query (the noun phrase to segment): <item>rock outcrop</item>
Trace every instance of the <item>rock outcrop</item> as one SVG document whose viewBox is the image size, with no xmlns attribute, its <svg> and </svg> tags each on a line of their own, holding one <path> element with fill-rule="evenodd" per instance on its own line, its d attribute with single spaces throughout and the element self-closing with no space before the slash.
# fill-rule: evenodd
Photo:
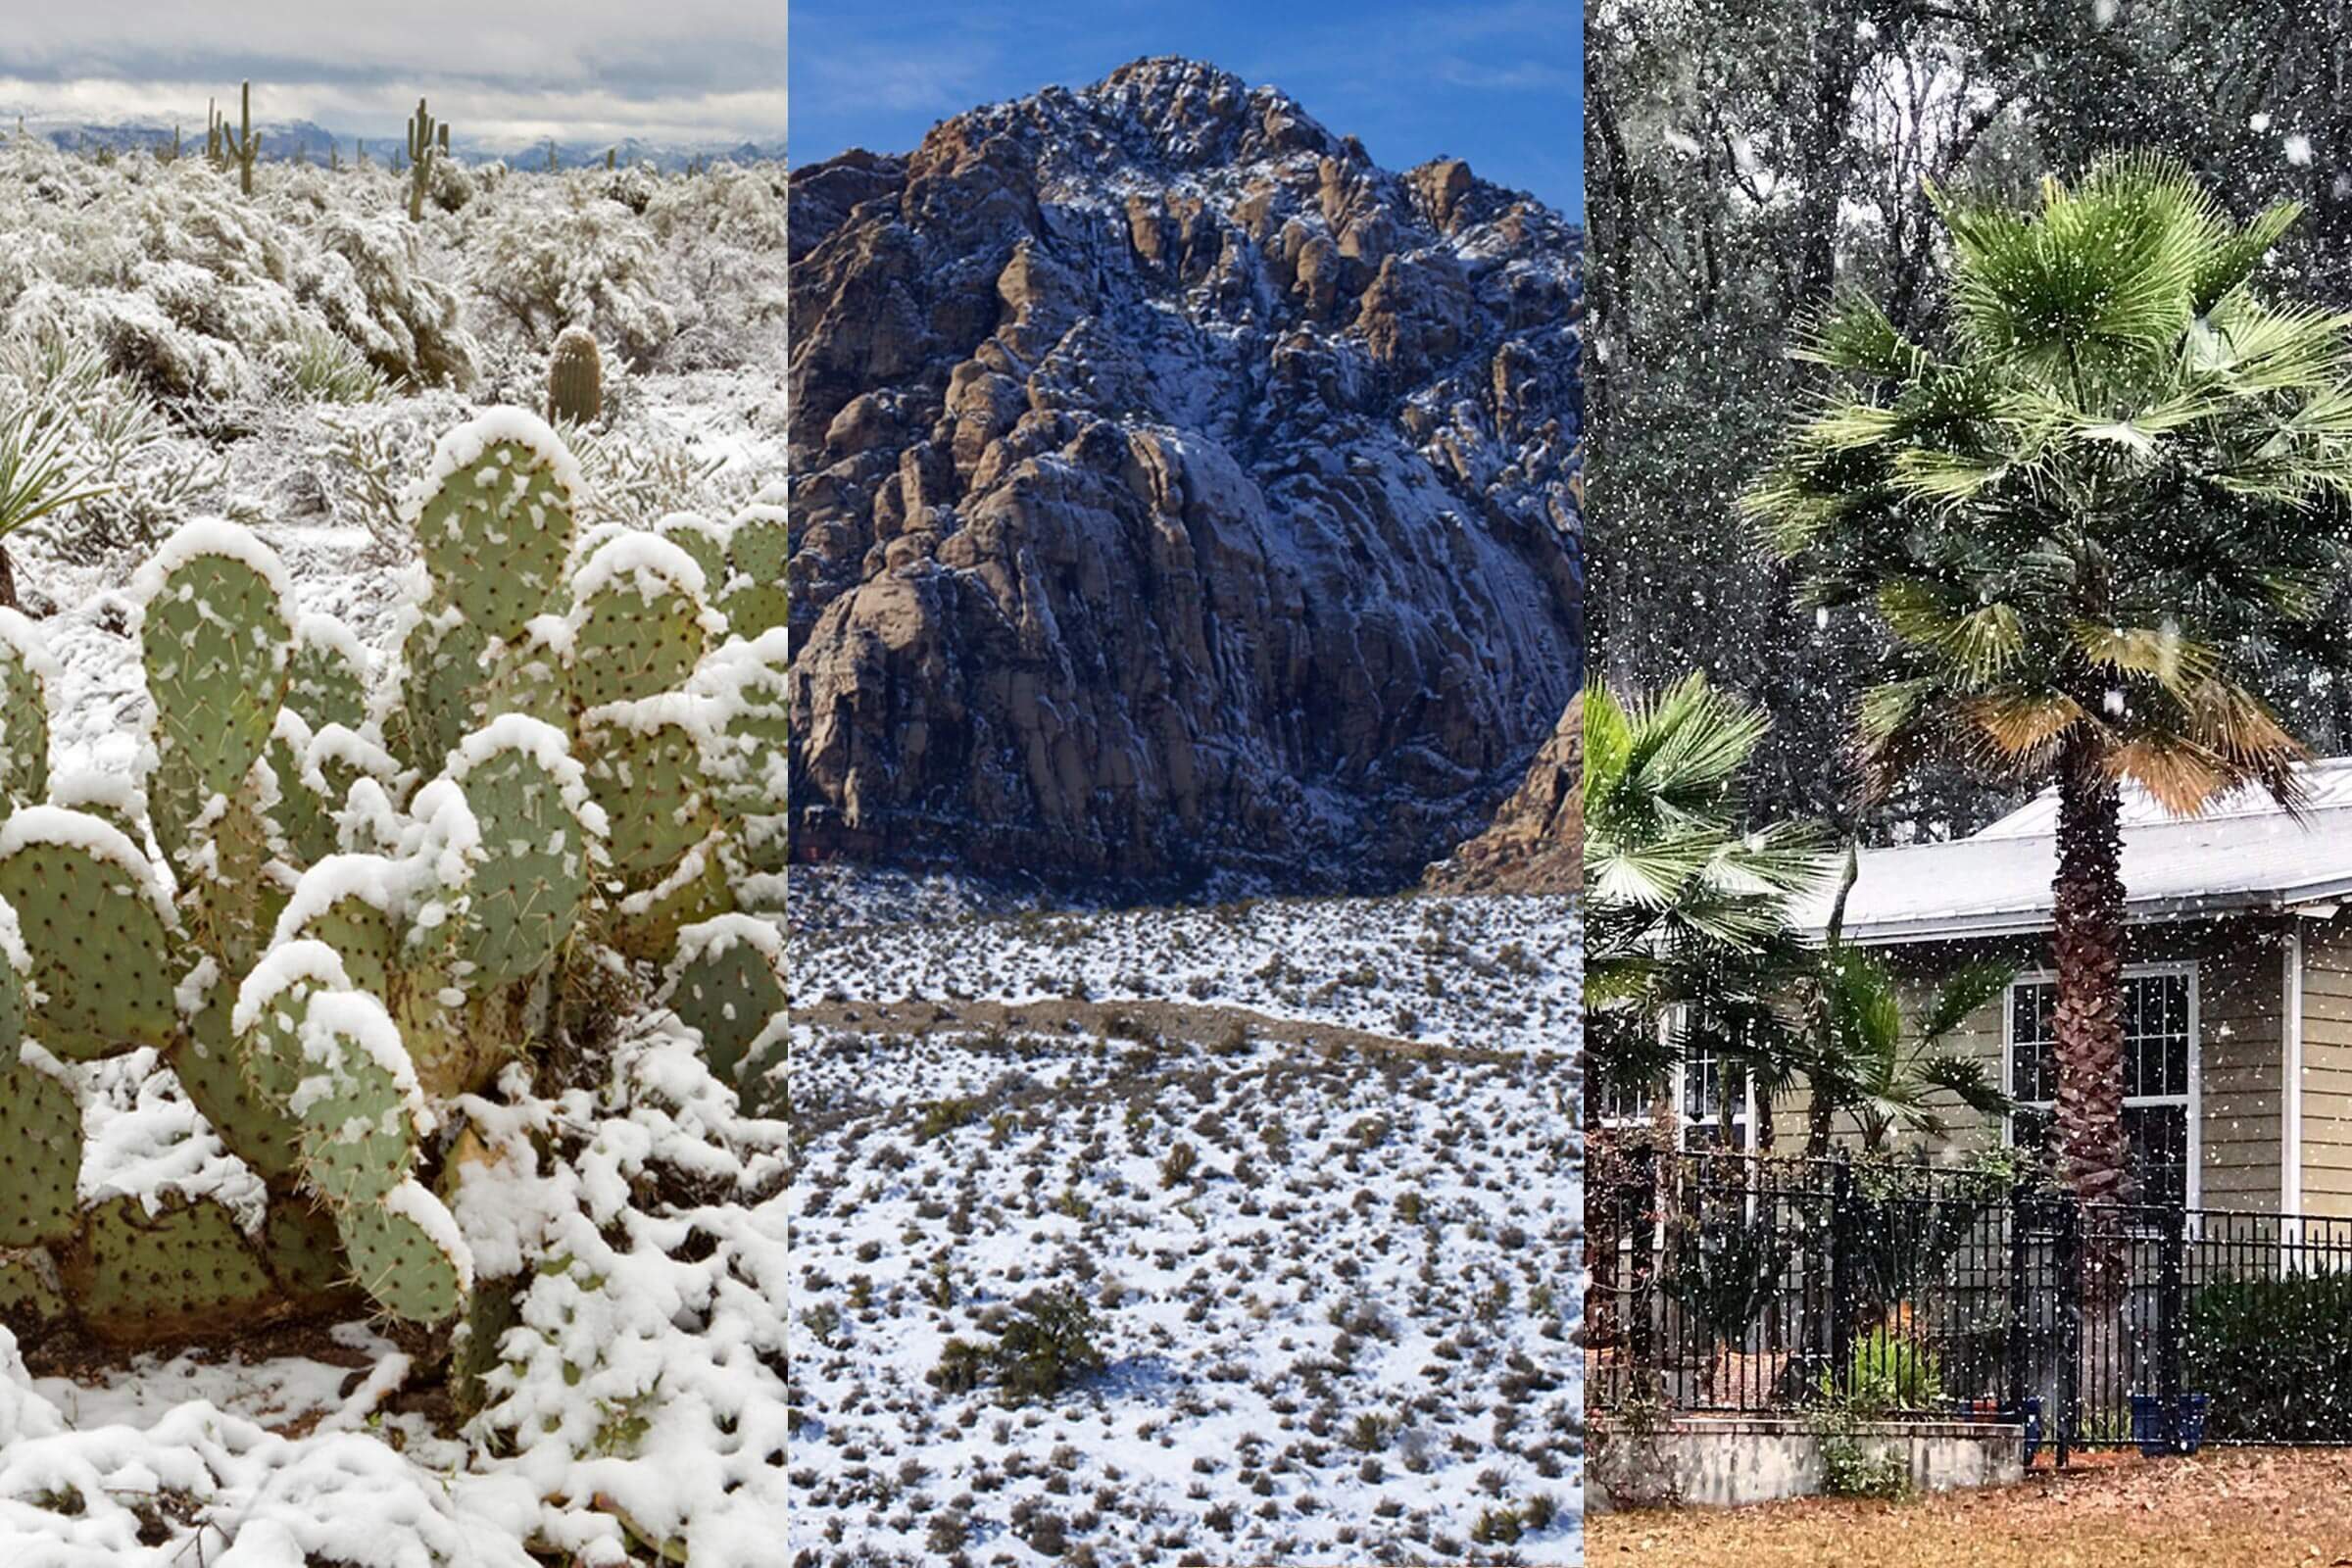
<svg viewBox="0 0 2352 1568">
<path fill-rule="evenodd" d="M 1518 790 L 1503 805 L 1487 830 L 1430 868 L 1423 885 L 1432 893 L 1576 894 L 1582 891 L 1583 859 L 1581 801 L 1583 718 L 1581 698 L 1566 710 Z"/>
<path fill-rule="evenodd" d="M 1534 200 L 1482 183 L 1457 160 L 1391 175 L 1282 95 L 1190 61 L 1152 59 L 1079 92 L 1059 88 L 946 121 L 904 158 L 852 153 L 796 173 L 792 189 L 792 791 L 795 856 L 1158 884 L 1233 872 L 1298 889 L 1398 887 L 1487 820 L 1580 683 L 1580 234 Z"/>
</svg>

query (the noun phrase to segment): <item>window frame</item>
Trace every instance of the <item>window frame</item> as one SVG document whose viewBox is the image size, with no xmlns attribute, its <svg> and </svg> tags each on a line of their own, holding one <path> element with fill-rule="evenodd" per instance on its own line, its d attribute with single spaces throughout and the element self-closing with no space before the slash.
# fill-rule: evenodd
<svg viewBox="0 0 2352 1568">
<path fill-rule="evenodd" d="M 2121 977 L 2126 980 L 2162 976 L 2182 976 L 2186 984 L 2187 1019 L 2186 1094 L 2127 1096 L 2124 1103 L 2127 1108 L 2180 1106 L 2185 1118 L 2184 1155 L 2186 1164 L 2183 1205 L 2191 1210 L 2200 1207 L 2202 1183 L 2202 1030 L 2199 963 L 2194 958 L 2125 964 Z M 2047 1106 L 2054 1112 L 2055 1102 L 2019 1102 L 2016 1093 L 2016 993 L 2022 986 L 2056 985 L 2057 973 L 2053 967 L 2020 972 L 2013 976 L 2001 995 L 2001 1082 L 2003 1094 L 2011 1100 L 2012 1109 L 2002 1117 L 2002 1147 L 2016 1149 L 2015 1109 L 2022 1105 L 2034 1108 Z"/>
</svg>

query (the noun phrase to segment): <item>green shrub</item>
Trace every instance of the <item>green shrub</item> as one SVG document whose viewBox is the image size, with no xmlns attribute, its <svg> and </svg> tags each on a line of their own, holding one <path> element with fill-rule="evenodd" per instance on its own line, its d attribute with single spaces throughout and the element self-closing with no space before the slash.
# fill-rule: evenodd
<svg viewBox="0 0 2352 1568">
<path fill-rule="evenodd" d="M 1101 1370 L 1105 1360 L 1094 1340 L 1101 1328 L 1090 1306 L 1076 1294 L 1065 1289 L 1037 1293 L 1020 1303 L 1019 1314 L 1004 1329 L 993 1356 L 1004 1390 L 1013 1402 L 1053 1396 L 1081 1378 Z"/>
<path fill-rule="evenodd" d="M 1945 1403 L 1939 1363 L 1935 1353 L 1910 1339 L 1893 1334 L 1882 1327 L 1859 1339 L 1853 1348 L 1848 1388 L 1849 1397 L 1859 1406 L 1881 1412 L 1935 1410 Z"/>
<path fill-rule="evenodd" d="M 2328 1274 L 2279 1280 L 2216 1282 L 2193 1293 L 2187 1309 L 2183 1351 L 2185 1388 L 2211 1396 L 2206 1431 L 2209 1440 L 2259 1438 L 2269 1442 L 2352 1443 L 2352 1276 Z"/>
</svg>

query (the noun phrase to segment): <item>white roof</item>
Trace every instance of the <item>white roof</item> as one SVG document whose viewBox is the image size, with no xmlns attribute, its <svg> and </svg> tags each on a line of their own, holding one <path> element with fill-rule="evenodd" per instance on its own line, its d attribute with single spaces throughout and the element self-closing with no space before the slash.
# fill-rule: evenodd
<svg viewBox="0 0 2352 1568">
<path fill-rule="evenodd" d="M 2307 798 L 2292 817 L 2258 790 L 2237 792 L 2195 818 L 2174 818 L 2134 789 L 2125 791 L 2122 868 L 2129 920 L 2156 921 L 2258 910 L 2279 910 L 2352 897 L 2352 758 L 2318 760 L 2304 769 Z M 1862 851 L 1842 933 L 1848 941 L 1880 944 L 2035 932 L 2052 924 L 2057 795 L 2052 788 L 1969 839 Z M 1836 878 L 1799 905 L 1797 923 L 1818 936 L 1826 927 Z"/>
</svg>

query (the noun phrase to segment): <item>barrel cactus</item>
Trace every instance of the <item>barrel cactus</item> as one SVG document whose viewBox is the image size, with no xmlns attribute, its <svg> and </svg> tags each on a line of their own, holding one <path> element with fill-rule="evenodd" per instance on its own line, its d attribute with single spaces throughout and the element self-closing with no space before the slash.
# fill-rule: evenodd
<svg viewBox="0 0 2352 1568">
<path fill-rule="evenodd" d="M 593 423 L 601 416 L 603 406 L 603 379 L 600 348 L 594 334 L 577 324 L 565 327 L 556 338 L 550 353 L 547 374 L 548 418 L 552 421 L 580 425 Z"/>
<path fill-rule="evenodd" d="M 767 821 L 781 819 L 782 635 L 730 639 L 704 556 L 722 541 L 621 529 L 583 538 L 573 524 L 580 472 L 549 426 L 524 411 L 498 410 L 444 437 L 407 506 L 422 560 L 394 659 L 381 670 L 332 617 L 300 614 L 290 573 L 250 531 L 214 518 L 180 528 L 135 577 L 132 596 L 148 702 L 137 777 L 49 772 L 46 685 L 52 668 L 32 623 L 0 617 L 0 1322 L 31 1334 L 63 1320 L 128 1346 L 220 1333 L 359 1301 L 416 1325 L 452 1325 L 469 1312 L 474 1263 L 444 1197 L 466 1140 L 465 1097 L 485 1095 L 566 1015 L 571 975 L 626 972 L 628 958 L 747 1102 L 765 1094 L 782 1053 L 783 991 L 775 924 L 738 911 L 765 906 Z M 83 1192 L 79 1065 L 146 1048 L 177 1078 L 189 1103 L 258 1181 L 262 1200 L 233 1209 L 217 1198 Z"/>
</svg>

